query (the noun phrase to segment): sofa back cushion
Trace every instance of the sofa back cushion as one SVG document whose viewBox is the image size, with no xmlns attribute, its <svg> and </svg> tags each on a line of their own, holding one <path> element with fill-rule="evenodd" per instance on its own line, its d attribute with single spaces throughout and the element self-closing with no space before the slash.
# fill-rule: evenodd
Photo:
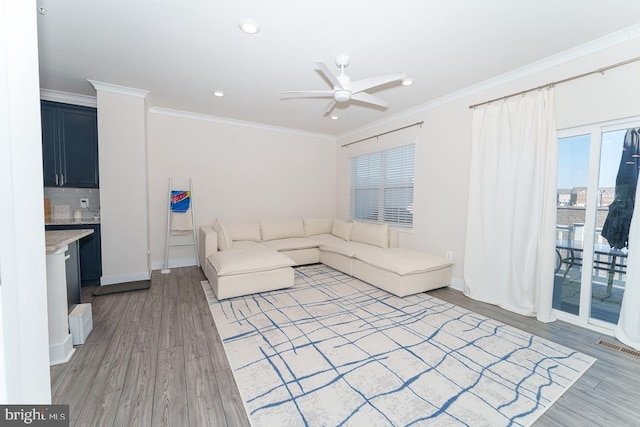
<svg viewBox="0 0 640 427">
<path fill-rule="evenodd" d="M 333 218 L 326 219 L 304 218 L 304 225 L 306 236 L 311 236 L 323 234 L 330 234 L 332 230 L 333 224 Z"/>
<path fill-rule="evenodd" d="M 290 219 L 292 220 L 270 221 L 260 222 L 262 240 L 265 241 L 280 239 L 305 237 L 305 231 L 304 224 L 302 219 Z"/>
<path fill-rule="evenodd" d="M 343 220 L 338 219 L 334 219 L 332 227 L 331 234 L 335 236 L 343 239 L 346 241 L 350 240 L 352 224 Z"/>
<path fill-rule="evenodd" d="M 226 225 L 230 232 L 232 241 L 251 241 L 260 242 L 261 240 L 260 224 L 256 222 L 227 222 Z"/>
<path fill-rule="evenodd" d="M 214 221 L 212 228 L 217 233 L 218 247 L 220 251 L 226 250 L 230 248 L 232 244 L 231 233 L 225 223 L 216 218 Z"/>
<path fill-rule="evenodd" d="M 365 223 L 356 221 L 352 223 L 351 232 L 351 241 L 367 244 L 383 248 L 389 248 L 389 233 L 388 224 L 384 223 Z"/>
</svg>

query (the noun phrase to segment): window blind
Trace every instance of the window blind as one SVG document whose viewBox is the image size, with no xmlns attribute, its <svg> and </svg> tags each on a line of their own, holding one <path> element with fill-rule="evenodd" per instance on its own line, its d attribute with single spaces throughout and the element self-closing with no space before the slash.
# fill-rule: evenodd
<svg viewBox="0 0 640 427">
<path fill-rule="evenodd" d="M 351 158 L 350 171 L 350 192 L 349 215 L 350 219 L 378 222 L 384 222 L 394 226 L 410 229 L 413 225 L 414 165 L 415 161 L 415 143 L 403 146 L 371 153 Z"/>
</svg>

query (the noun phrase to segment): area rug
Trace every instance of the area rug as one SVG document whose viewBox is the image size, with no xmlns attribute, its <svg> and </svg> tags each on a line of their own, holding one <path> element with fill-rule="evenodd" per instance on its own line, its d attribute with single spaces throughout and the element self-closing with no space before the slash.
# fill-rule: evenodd
<svg viewBox="0 0 640 427">
<path fill-rule="evenodd" d="M 458 426 L 526 426 L 531 424 L 567 390 L 596 360 L 591 357 L 424 294 L 400 298 L 323 265 L 296 268 L 295 286 L 288 289 L 218 301 L 207 281 L 202 284 L 228 359 L 253 426 L 404 426 L 417 425 Z"/>
</svg>

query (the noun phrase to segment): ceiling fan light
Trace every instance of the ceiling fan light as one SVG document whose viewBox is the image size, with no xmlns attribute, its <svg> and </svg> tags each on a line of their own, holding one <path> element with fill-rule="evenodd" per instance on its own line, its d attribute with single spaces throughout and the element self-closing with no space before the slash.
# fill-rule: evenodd
<svg viewBox="0 0 640 427">
<path fill-rule="evenodd" d="M 338 116 L 336 115 L 331 115 L 330 118 L 332 120 L 337 120 L 338 118 Z"/>
<path fill-rule="evenodd" d="M 414 81 L 413 78 L 410 78 L 408 77 L 402 80 L 402 85 L 404 86 L 408 86 L 412 84 L 413 84 Z"/>
<path fill-rule="evenodd" d="M 238 23 L 240 29 L 244 32 L 248 34 L 255 34 L 259 32 L 260 28 L 257 22 L 251 19 L 245 19 L 241 21 Z"/>
</svg>

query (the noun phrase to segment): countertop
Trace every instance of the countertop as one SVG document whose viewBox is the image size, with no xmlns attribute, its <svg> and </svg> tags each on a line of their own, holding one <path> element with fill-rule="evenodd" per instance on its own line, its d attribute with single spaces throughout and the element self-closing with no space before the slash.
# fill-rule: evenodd
<svg viewBox="0 0 640 427">
<path fill-rule="evenodd" d="M 53 253 L 65 246 L 93 233 L 93 229 L 78 229 L 76 230 L 63 230 L 45 231 L 46 251 L 47 255 Z"/>
<path fill-rule="evenodd" d="M 91 225 L 100 224 L 100 219 L 96 219 L 90 218 L 92 219 L 79 219 L 81 220 L 73 219 L 54 219 L 49 221 L 45 221 L 45 225 L 78 225 L 89 224 Z"/>
</svg>

